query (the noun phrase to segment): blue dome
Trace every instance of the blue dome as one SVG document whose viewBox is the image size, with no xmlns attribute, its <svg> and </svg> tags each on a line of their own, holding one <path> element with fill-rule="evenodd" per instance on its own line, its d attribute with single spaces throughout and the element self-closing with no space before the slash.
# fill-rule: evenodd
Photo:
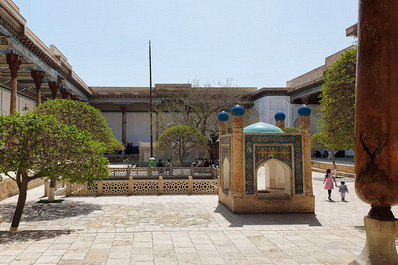
<svg viewBox="0 0 398 265">
<path fill-rule="evenodd" d="M 223 111 L 219 113 L 218 118 L 219 121 L 224 122 L 229 120 L 229 116 L 227 112 Z"/>
<path fill-rule="evenodd" d="M 282 112 L 280 111 L 276 113 L 274 117 L 276 121 L 284 121 L 286 117 L 286 115 Z"/>
<path fill-rule="evenodd" d="M 273 125 L 266 123 L 262 122 L 258 122 L 250 125 L 244 128 L 244 133 L 283 133 L 283 131 L 279 128 Z"/>
<path fill-rule="evenodd" d="M 301 116 L 310 116 L 311 112 L 311 108 L 304 104 L 304 105 L 301 106 L 298 110 L 298 115 Z"/>
<path fill-rule="evenodd" d="M 241 105 L 237 105 L 233 107 L 231 113 L 232 111 L 232 115 L 235 116 L 242 116 L 244 115 L 244 111 L 243 107 L 239 106 Z"/>
</svg>

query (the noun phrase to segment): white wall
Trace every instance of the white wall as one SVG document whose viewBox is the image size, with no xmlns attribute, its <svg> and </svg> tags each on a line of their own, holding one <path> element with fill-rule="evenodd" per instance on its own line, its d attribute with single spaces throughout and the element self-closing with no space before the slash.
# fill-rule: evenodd
<svg viewBox="0 0 398 265">
<path fill-rule="evenodd" d="M 149 125 L 149 113 L 137 112 L 126 112 L 126 119 L 127 122 L 126 127 L 126 141 L 133 144 L 134 146 L 138 146 L 140 141 L 145 142 L 149 142 L 150 140 L 149 136 L 150 132 Z M 155 115 L 153 115 L 153 140 L 155 141 L 156 132 L 155 121 Z"/>
<path fill-rule="evenodd" d="M 149 113 L 145 112 L 126 112 L 126 142 L 133 143 L 134 146 L 138 146 L 140 141 L 145 142 L 149 142 Z M 109 125 L 112 129 L 115 137 L 120 141 L 122 140 L 122 112 L 102 112 L 108 122 Z M 153 138 L 155 142 L 156 136 L 155 115 L 153 117 L 154 126 L 153 124 Z"/>
<path fill-rule="evenodd" d="M 10 101 L 11 95 L 10 91 L 7 90 L 3 88 L 0 88 L 0 115 L 7 115 L 10 111 Z M 34 109 L 36 104 L 34 100 L 24 97 L 20 95 L 17 95 L 17 111 L 21 114 L 25 113 L 26 111 L 22 110 L 26 107 L 28 112 Z"/>
<path fill-rule="evenodd" d="M 274 116 L 278 111 L 282 111 L 286 115 L 285 126 L 288 127 L 292 127 L 291 120 L 292 120 L 291 115 L 291 111 L 290 96 L 265 96 L 254 101 L 255 107 L 259 114 L 259 121 L 262 122 L 269 123 L 275 125 L 275 121 Z"/>
<path fill-rule="evenodd" d="M 122 141 L 122 122 L 121 124 L 122 117 L 122 113 L 120 112 L 102 112 L 103 115 L 106 119 L 109 125 L 113 132 L 113 135 L 120 141 Z"/>
</svg>

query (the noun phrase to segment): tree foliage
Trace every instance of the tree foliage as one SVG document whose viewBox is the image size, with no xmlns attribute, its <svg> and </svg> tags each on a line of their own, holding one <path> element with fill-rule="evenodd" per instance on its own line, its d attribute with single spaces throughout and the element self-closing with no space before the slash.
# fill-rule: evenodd
<svg viewBox="0 0 398 265">
<path fill-rule="evenodd" d="M 160 136 L 156 143 L 156 149 L 160 151 L 171 151 L 175 153 L 179 158 L 180 162 L 180 166 L 182 166 L 183 159 L 188 152 L 195 149 L 203 149 L 207 148 L 207 144 L 205 136 L 197 129 L 187 125 L 176 125 L 178 126 L 173 126 L 165 130 Z"/>
<path fill-rule="evenodd" d="M 324 81 L 322 89 L 320 105 L 321 114 L 320 125 L 323 136 L 322 135 L 323 145 L 330 150 L 346 150 L 354 148 L 354 133 L 355 111 L 355 91 L 356 69 L 356 49 L 351 49 L 346 52 L 333 64 L 330 67 L 325 74 Z"/>
<path fill-rule="evenodd" d="M 245 122 L 250 124 L 258 121 L 258 113 L 252 106 L 252 102 L 244 95 L 244 90 L 231 86 L 231 80 L 228 80 L 224 83 L 219 83 L 217 88 L 209 82 L 202 84 L 197 80 L 194 80 L 191 88 L 180 91 L 173 95 L 169 95 L 167 99 L 163 100 L 161 104 L 155 107 L 158 114 L 160 123 L 159 125 L 160 131 L 164 131 L 171 126 L 183 124 L 190 126 L 199 130 L 207 138 L 210 149 L 214 149 L 218 136 L 218 121 L 217 116 L 222 111 L 230 111 L 234 105 L 238 104 L 245 107 Z"/>
<path fill-rule="evenodd" d="M 44 102 L 35 109 L 35 112 L 40 115 L 45 114 L 52 115 L 60 121 L 68 125 L 74 125 L 79 129 L 92 135 L 93 140 L 104 143 L 106 148 L 104 151 L 110 153 L 124 149 L 124 145 L 113 136 L 112 130 L 109 126 L 105 118 L 98 109 L 95 108 L 84 102 L 70 100 L 58 99 Z"/>
<path fill-rule="evenodd" d="M 323 131 L 319 131 L 311 136 L 311 148 L 314 149 L 328 149 L 328 148 L 324 143 L 326 142 L 325 135 Z"/>
<path fill-rule="evenodd" d="M 299 128 L 291 127 L 285 127 L 283 131 L 285 132 L 283 133 L 299 133 Z"/>
<path fill-rule="evenodd" d="M 26 200 L 28 182 L 38 178 L 49 177 L 60 179 L 67 179 L 73 182 L 88 182 L 107 177 L 108 171 L 108 160 L 102 155 L 105 149 L 103 144 L 92 140 L 92 137 L 87 133 L 79 130 L 74 126 L 69 126 L 60 122 L 52 116 L 47 115 L 27 114 L 23 116 L 16 114 L 12 116 L 0 116 L 0 173 L 4 174 L 15 181 L 19 189 L 19 196 L 11 227 L 11 230 L 17 230 Z M 11 176 L 12 171 L 15 175 Z"/>
</svg>

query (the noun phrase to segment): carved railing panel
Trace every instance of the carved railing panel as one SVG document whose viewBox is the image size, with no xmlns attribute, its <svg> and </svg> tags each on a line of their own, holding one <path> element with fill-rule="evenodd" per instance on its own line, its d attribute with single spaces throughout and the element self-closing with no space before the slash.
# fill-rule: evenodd
<svg viewBox="0 0 398 265">
<path fill-rule="evenodd" d="M 188 192 L 188 188 L 189 184 L 188 180 L 167 180 L 163 182 L 163 192 L 166 194 L 187 194 Z"/>
<path fill-rule="evenodd" d="M 134 187 L 133 192 L 135 194 L 158 194 L 159 190 L 159 181 L 155 180 L 151 181 L 149 180 L 147 181 L 134 181 L 133 183 Z"/>
<path fill-rule="evenodd" d="M 165 180 L 161 177 L 156 180 L 106 180 L 96 183 L 90 185 L 86 184 L 72 183 L 67 183 L 66 196 L 85 196 L 108 195 L 135 195 L 180 194 L 216 194 L 218 190 L 218 179 L 209 179 L 195 180 L 190 177 L 186 179 Z"/>
<path fill-rule="evenodd" d="M 128 193 L 128 185 L 129 185 L 128 181 L 103 181 L 102 184 L 102 194 L 105 195 L 127 195 Z"/>
<path fill-rule="evenodd" d="M 91 184 L 83 183 L 82 184 L 78 183 L 74 183 L 70 185 L 71 187 L 70 195 L 73 196 L 93 196 L 97 195 L 98 189 L 98 184 L 96 183 Z"/>
<path fill-rule="evenodd" d="M 217 191 L 218 184 L 218 180 L 194 180 L 193 183 L 193 194 L 215 194 Z"/>
</svg>

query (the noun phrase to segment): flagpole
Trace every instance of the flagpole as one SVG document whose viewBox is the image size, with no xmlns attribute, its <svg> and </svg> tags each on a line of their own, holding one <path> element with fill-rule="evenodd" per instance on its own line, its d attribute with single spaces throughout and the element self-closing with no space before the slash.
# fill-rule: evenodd
<svg viewBox="0 0 398 265">
<path fill-rule="evenodd" d="M 153 110 L 152 103 L 152 76 L 151 57 L 151 42 L 149 39 L 149 72 L 150 90 L 150 106 L 149 110 L 150 114 L 150 157 L 153 157 L 153 129 L 152 114 Z"/>
</svg>

